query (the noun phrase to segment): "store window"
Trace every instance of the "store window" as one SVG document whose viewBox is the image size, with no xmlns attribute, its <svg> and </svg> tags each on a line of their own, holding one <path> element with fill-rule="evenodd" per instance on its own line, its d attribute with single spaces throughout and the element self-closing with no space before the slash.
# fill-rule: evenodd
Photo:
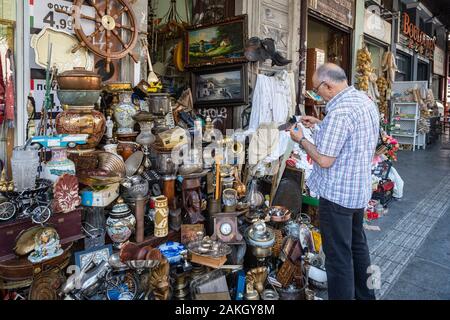
<svg viewBox="0 0 450 320">
<path fill-rule="evenodd" d="M 441 77 L 437 75 L 433 75 L 431 88 L 435 99 L 439 100 L 443 100 L 443 98 L 441 94 L 442 90 L 442 82 Z"/>
<path fill-rule="evenodd" d="M 407 55 L 401 53 L 397 53 L 397 63 L 398 71 L 396 74 L 395 80 L 398 81 L 411 81 L 411 57 Z"/>
<path fill-rule="evenodd" d="M 382 74 L 382 61 L 384 53 L 387 51 L 384 47 L 372 44 L 373 43 L 366 42 L 366 45 L 368 49 L 371 54 L 372 60 L 372 65 L 375 70 L 375 73 L 379 76 L 383 75 Z"/>
<path fill-rule="evenodd" d="M 14 144 L 14 129 L 16 121 L 16 85 L 15 81 L 16 77 L 15 58 L 16 32 L 16 9 L 17 1 L 13 0 L 0 0 L 0 171 L 8 164 L 7 160 L 12 152 L 12 148 Z M 6 172 L 11 173 L 10 168 Z"/>
<path fill-rule="evenodd" d="M 418 62 L 417 76 L 417 80 L 420 81 L 427 81 L 429 80 L 428 63 Z"/>
</svg>

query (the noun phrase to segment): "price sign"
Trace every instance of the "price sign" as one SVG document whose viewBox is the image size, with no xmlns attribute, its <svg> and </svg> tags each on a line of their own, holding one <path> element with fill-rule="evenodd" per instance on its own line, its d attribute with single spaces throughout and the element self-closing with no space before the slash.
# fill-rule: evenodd
<svg viewBox="0 0 450 320">
<path fill-rule="evenodd" d="M 60 0 L 34 0 L 30 7 L 31 23 L 31 28 L 41 29 L 45 27 L 50 27 L 59 30 L 74 33 L 73 23 L 73 19 L 69 16 L 65 14 L 56 12 L 55 10 L 60 9 L 71 13 L 72 2 Z M 95 23 L 88 20 L 82 20 L 82 27 L 86 34 L 89 34 L 95 31 Z M 87 6 L 82 6 L 81 13 L 91 17 L 95 17 L 95 8 Z"/>
</svg>

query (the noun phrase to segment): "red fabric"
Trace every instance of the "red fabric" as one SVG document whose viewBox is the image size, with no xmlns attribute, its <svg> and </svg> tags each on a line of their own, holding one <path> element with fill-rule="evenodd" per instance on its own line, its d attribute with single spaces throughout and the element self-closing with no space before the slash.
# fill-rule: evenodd
<svg viewBox="0 0 450 320">
<path fill-rule="evenodd" d="M 392 190 L 394 187 L 394 182 L 390 181 L 387 181 L 379 185 L 378 190 L 378 192 L 384 192 Z"/>
<path fill-rule="evenodd" d="M 5 58 L 0 56 L 0 126 L 3 122 L 4 118 L 5 98 L 6 86 L 3 77 L 3 75 L 2 60 Z"/>
<path fill-rule="evenodd" d="M 9 51 L 8 49 L 6 58 L 7 64 L 7 77 L 6 81 L 5 104 L 5 119 L 13 122 L 15 117 L 14 112 L 15 103 L 14 88 L 13 73 L 14 71 L 13 56 L 10 50 Z M 8 69 L 11 70 L 9 74 L 9 77 L 8 74 Z"/>
</svg>

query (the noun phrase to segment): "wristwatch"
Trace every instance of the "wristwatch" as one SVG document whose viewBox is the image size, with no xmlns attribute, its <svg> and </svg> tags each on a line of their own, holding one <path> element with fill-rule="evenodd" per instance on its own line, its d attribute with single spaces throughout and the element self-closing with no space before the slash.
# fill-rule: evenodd
<svg viewBox="0 0 450 320">
<path fill-rule="evenodd" d="M 308 140 L 303 136 L 299 141 L 299 143 L 298 141 L 299 145 L 303 147 L 302 142 L 304 140 Z"/>
</svg>

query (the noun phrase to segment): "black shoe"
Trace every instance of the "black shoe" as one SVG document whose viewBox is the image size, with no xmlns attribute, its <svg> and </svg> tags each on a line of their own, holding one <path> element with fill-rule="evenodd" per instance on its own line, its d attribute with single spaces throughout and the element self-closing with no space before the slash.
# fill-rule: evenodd
<svg viewBox="0 0 450 320">
<path fill-rule="evenodd" d="M 272 66 L 276 65 L 279 66 L 284 66 L 290 64 L 288 63 L 292 63 L 292 60 L 287 59 L 282 56 L 279 52 L 276 52 L 272 57 Z"/>
</svg>

